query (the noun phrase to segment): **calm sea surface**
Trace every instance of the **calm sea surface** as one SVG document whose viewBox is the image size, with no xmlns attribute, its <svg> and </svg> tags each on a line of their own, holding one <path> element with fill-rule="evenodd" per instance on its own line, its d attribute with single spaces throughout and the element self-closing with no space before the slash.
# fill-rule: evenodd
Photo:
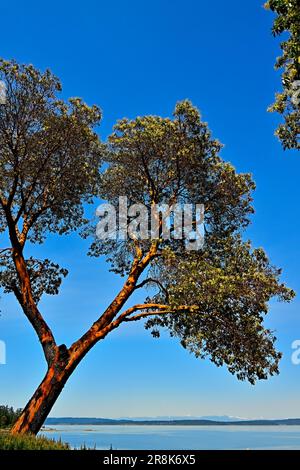
<svg viewBox="0 0 300 470">
<path fill-rule="evenodd" d="M 99 426 L 77 425 L 58 425 L 46 427 L 41 434 L 67 442 L 73 447 L 79 447 L 84 444 L 88 447 L 107 450 L 111 448 L 120 450 L 155 449 L 159 450 L 164 449 L 178 450 L 193 449 L 275 449 L 300 449 L 300 426 L 171 426 L 161 426 L 149 425 L 145 426 L 127 425 L 103 425 Z"/>
</svg>

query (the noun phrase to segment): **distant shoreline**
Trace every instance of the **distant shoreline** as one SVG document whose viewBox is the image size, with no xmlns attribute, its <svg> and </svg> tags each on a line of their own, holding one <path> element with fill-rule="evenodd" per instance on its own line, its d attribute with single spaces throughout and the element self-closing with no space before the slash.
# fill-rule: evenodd
<svg viewBox="0 0 300 470">
<path fill-rule="evenodd" d="M 187 420 L 187 419 L 182 420 L 178 419 L 174 420 L 146 420 L 140 421 L 121 419 L 89 418 L 71 418 L 68 417 L 64 418 L 48 418 L 45 423 L 45 426 L 66 425 L 85 425 L 92 426 L 90 425 L 102 426 L 113 425 L 146 426 L 277 426 L 284 425 L 291 426 L 300 425 L 300 418 L 294 418 L 275 420 L 251 420 L 229 421 L 198 420 L 196 419 Z"/>
</svg>

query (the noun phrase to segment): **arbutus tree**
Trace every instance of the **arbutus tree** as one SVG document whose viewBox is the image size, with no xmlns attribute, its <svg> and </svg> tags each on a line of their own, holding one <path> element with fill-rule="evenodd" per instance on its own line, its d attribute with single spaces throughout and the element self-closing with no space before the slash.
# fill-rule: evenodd
<svg viewBox="0 0 300 470">
<path fill-rule="evenodd" d="M 275 338 L 272 332 L 263 326 L 264 317 L 268 310 L 268 302 L 273 296 L 289 302 L 295 294 L 279 281 L 280 270 L 271 266 L 263 249 L 252 249 L 250 242 L 243 241 L 241 234 L 253 212 L 251 195 L 254 185 L 249 174 L 238 174 L 233 166 L 219 158 L 221 144 L 212 138 L 206 124 L 202 122 L 198 110 L 187 101 L 177 103 L 172 119 L 150 116 L 118 122 L 106 145 L 101 144 L 94 129 L 101 117 L 98 107 L 89 107 L 78 98 L 64 102 L 56 98 L 60 88 L 59 81 L 48 71 L 41 73 L 32 67 L 1 61 L 0 78 L 6 85 L 6 101 L 0 108 L 0 225 L 3 236 L 8 236 L 11 246 L 1 248 L 1 286 L 4 292 L 12 292 L 35 331 L 43 349 L 47 365 L 46 375 L 12 428 L 13 433 L 37 433 L 72 373 L 91 348 L 124 323 L 145 320 L 145 326 L 158 338 L 161 327 L 177 338 L 183 346 L 198 357 L 208 357 L 217 365 L 227 365 L 229 371 L 242 380 L 256 381 L 278 373 L 278 365 L 281 355 L 274 347 Z M 124 239 L 93 239 L 89 252 L 90 256 L 105 256 L 114 272 L 124 277 L 124 285 L 103 312 L 83 335 L 69 347 L 56 343 L 54 334 L 46 322 L 38 305 L 42 294 L 57 294 L 61 282 L 67 271 L 48 259 L 40 260 L 26 255 L 32 243 L 42 243 L 48 233 L 66 234 L 79 229 L 84 237 L 95 233 L 95 228 L 84 219 L 84 204 L 92 202 L 96 195 L 117 207 L 119 196 L 127 196 L 128 205 L 143 204 L 150 213 L 154 204 L 205 204 L 205 243 L 201 250 L 186 250 L 187 234 L 181 239 L 159 237 L 140 240 L 140 236 Z M 130 298 L 135 291 L 150 287 L 144 303 L 130 305 Z M 170 232 L 175 230 L 171 219 Z"/>
</svg>

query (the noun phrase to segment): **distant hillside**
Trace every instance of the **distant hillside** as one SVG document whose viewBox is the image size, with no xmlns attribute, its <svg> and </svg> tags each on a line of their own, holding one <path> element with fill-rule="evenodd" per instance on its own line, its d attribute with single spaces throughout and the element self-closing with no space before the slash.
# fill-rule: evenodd
<svg viewBox="0 0 300 470">
<path fill-rule="evenodd" d="M 155 420 L 146 419 L 141 421 L 132 419 L 118 419 L 96 418 L 86 418 L 64 417 L 58 418 L 47 418 L 45 424 L 48 425 L 119 425 L 176 425 L 180 426 L 189 425 L 197 426 L 195 425 L 208 426 L 216 425 L 225 426 L 230 426 L 234 425 L 239 426 L 247 426 L 251 425 L 256 426 L 265 425 L 300 425 L 300 418 L 294 418 L 274 420 L 257 420 L 223 421 L 219 421 L 204 419 L 197 419 Z"/>
</svg>

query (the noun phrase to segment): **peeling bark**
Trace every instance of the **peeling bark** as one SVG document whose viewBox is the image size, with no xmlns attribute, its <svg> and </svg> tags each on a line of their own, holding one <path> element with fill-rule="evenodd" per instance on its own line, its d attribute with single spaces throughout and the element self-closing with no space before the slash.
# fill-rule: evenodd
<svg viewBox="0 0 300 470">
<path fill-rule="evenodd" d="M 49 368 L 43 380 L 26 406 L 18 419 L 14 425 L 11 431 L 12 434 L 24 434 L 28 433 L 37 434 L 48 415 L 61 392 L 70 374 L 54 366 Z"/>
</svg>

